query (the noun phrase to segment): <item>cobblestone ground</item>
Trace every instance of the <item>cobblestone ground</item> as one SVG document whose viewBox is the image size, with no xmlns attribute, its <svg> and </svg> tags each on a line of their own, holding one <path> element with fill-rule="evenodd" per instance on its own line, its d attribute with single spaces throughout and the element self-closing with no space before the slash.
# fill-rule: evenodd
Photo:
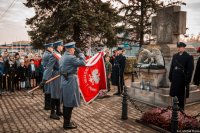
<svg viewBox="0 0 200 133">
<path fill-rule="evenodd" d="M 128 111 L 129 113 L 129 119 L 125 121 L 121 121 L 121 97 L 113 96 L 109 98 L 99 99 L 96 100 L 92 103 L 88 105 L 81 104 L 83 105 L 79 108 L 76 108 L 73 112 L 72 120 L 78 124 L 78 129 L 64 131 L 62 127 L 63 119 L 59 120 L 60 121 L 52 120 L 49 117 L 50 111 L 43 110 L 43 96 L 41 91 L 37 91 L 33 99 L 29 96 L 27 96 L 26 92 L 18 91 L 11 95 L 4 94 L 0 101 L 0 133 L 9 132 L 22 132 L 27 133 L 27 132 L 31 133 L 36 132 L 55 132 L 59 133 L 64 132 L 87 133 L 85 132 L 92 133 L 123 133 L 127 132 L 134 133 L 132 132 L 151 133 L 157 132 L 153 130 L 135 122 L 135 118 L 140 118 L 141 114 L 136 110 L 130 106 Z"/>
<path fill-rule="evenodd" d="M 121 97 L 116 96 L 112 96 L 115 91 L 112 87 L 112 91 L 109 93 L 112 97 L 101 99 L 97 99 L 89 105 L 85 105 L 83 102 L 81 107 L 73 110 L 72 120 L 78 124 L 78 128 L 71 130 L 63 130 L 62 126 L 63 124 L 63 118 L 58 121 L 49 119 L 50 111 L 43 110 L 44 103 L 42 91 L 36 91 L 34 97 L 32 98 L 24 91 L 18 91 L 11 95 L 5 94 L 0 98 L 0 133 L 16 133 L 36 133 L 34 132 L 43 133 L 47 133 L 51 132 L 60 133 L 64 132 L 79 133 L 140 133 L 154 133 L 158 132 L 154 130 L 136 122 L 135 123 L 135 119 L 139 119 L 142 114 L 134 108 L 134 106 L 129 103 L 128 112 L 128 120 L 124 121 L 121 120 Z M 196 113 L 200 112 L 200 104 L 197 104 L 186 107 L 186 110 L 192 114 L 196 114 Z M 137 104 L 144 110 L 151 108 L 150 106 L 137 102 Z"/>
</svg>

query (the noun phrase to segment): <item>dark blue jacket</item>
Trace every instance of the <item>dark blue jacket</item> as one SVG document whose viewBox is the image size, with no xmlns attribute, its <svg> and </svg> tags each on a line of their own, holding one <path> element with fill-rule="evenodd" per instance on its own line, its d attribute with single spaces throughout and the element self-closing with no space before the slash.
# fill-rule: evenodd
<svg viewBox="0 0 200 133">
<path fill-rule="evenodd" d="M 1 77 L 4 73 L 5 75 L 5 67 L 3 62 L 0 62 L 0 75 Z"/>
</svg>

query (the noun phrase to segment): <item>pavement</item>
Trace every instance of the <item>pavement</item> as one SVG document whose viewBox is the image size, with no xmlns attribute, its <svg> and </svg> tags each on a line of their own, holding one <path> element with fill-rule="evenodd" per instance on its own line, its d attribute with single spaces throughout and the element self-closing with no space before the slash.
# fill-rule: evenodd
<svg viewBox="0 0 200 133">
<path fill-rule="evenodd" d="M 44 104 L 44 98 L 43 94 L 41 90 L 36 91 L 34 97 L 32 97 L 25 92 L 27 91 L 17 91 L 12 94 L 4 94 L 0 98 L 0 133 L 61 133 L 65 132 L 70 133 L 157 133 L 158 131 L 136 122 L 135 120 L 140 118 L 142 114 L 137 110 L 134 107 L 129 101 L 128 106 L 128 120 L 121 120 L 121 115 L 122 97 L 111 95 L 116 91 L 113 86 L 110 93 L 109 91 L 110 98 L 97 99 L 88 105 L 85 105 L 82 100 L 82 106 L 73 110 L 72 119 L 78 125 L 78 129 L 69 130 L 65 130 L 62 128 L 63 124 L 63 118 L 60 120 L 53 120 L 49 118 L 50 112 L 43 110 Z M 196 104 L 187 106 L 186 111 L 193 115 L 194 115 L 200 112 L 200 104 L 198 103 Z M 151 106 L 138 102 L 135 103 L 144 111 L 153 108 Z M 124 78 L 126 79 L 126 84 L 129 83 L 131 78 L 129 76 Z"/>
</svg>

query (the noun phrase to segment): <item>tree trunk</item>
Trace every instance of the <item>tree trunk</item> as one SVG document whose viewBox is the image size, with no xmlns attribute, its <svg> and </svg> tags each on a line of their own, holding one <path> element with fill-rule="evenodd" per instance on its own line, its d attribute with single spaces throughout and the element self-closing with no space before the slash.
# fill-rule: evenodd
<svg viewBox="0 0 200 133">
<path fill-rule="evenodd" d="M 140 27 L 140 34 L 139 32 L 140 36 L 140 48 L 144 43 L 144 39 L 143 41 L 144 37 L 144 15 L 145 11 L 144 10 L 145 0 L 141 0 L 141 14 Z"/>
<path fill-rule="evenodd" d="M 81 31 L 79 23 L 75 23 L 73 27 L 74 33 L 72 37 L 73 39 L 76 43 L 76 47 L 80 47 L 78 48 L 83 47 L 81 45 L 80 34 L 81 36 Z"/>
</svg>

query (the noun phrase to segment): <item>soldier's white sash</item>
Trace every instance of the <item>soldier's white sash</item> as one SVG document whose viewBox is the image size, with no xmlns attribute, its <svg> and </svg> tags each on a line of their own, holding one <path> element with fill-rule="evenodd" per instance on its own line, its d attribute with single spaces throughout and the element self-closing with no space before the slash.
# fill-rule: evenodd
<svg viewBox="0 0 200 133">
<path fill-rule="evenodd" d="M 60 60 L 61 56 L 61 54 L 57 52 L 53 52 L 54 57 L 58 60 Z"/>
</svg>

